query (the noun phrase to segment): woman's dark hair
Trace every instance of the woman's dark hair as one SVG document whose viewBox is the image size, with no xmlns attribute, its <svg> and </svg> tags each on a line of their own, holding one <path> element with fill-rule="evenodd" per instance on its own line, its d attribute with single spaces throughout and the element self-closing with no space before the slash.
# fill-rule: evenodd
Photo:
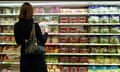
<svg viewBox="0 0 120 72">
<path fill-rule="evenodd" d="M 32 5 L 27 2 L 25 2 L 21 7 L 19 17 L 19 19 L 31 19 L 33 15 L 33 9 Z"/>
</svg>

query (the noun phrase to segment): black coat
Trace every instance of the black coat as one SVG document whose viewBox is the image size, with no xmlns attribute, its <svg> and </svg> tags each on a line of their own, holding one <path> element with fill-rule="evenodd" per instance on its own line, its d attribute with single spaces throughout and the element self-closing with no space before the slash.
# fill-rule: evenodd
<svg viewBox="0 0 120 72">
<path fill-rule="evenodd" d="M 14 34 L 17 45 L 21 45 L 22 46 L 21 49 L 21 55 L 20 62 L 21 66 L 20 64 L 21 70 L 21 72 L 47 72 L 47 68 L 45 62 L 45 56 L 43 55 L 25 55 L 25 40 L 29 39 L 33 24 L 33 19 L 25 20 L 26 19 L 22 19 L 18 21 L 14 26 Z M 37 40 L 39 40 L 41 45 L 42 45 L 44 46 L 48 36 L 48 33 L 46 33 L 43 35 L 42 36 L 41 30 L 38 24 L 37 23 L 35 24 L 36 36 Z"/>
</svg>

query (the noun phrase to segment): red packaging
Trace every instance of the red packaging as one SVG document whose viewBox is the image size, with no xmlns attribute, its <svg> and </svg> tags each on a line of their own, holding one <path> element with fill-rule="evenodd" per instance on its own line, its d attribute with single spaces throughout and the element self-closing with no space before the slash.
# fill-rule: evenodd
<svg viewBox="0 0 120 72">
<path fill-rule="evenodd" d="M 59 32 L 61 33 L 65 33 L 69 32 L 69 28 L 65 27 L 60 27 Z"/>
<path fill-rule="evenodd" d="M 78 67 L 78 72 L 88 72 L 87 69 L 87 67 Z"/>
<path fill-rule="evenodd" d="M 70 27 L 69 30 L 70 33 L 76 33 L 77 32 L 77 28 L 75 27 Z"/>
<path fill-rule="evenodd" d="M 79 17 L 78 18 L 78 23 L 87 23 L 87 17 L 83 16 Z"/>
<path fill-rule="evenodd" d="M 84 37 L 80 37 L 80 43 L 88 43 L 88 37 L 82 36 Z"/>
<path fill-rule="evenodd" d="M 81 46 L 79 50 L 81 50 L 78 52 L 83 53 L 90 53 L 90 49 L 89 49 L 86 47 L 82 46 L 82 48 Z"/>
<path fill-rule="evenodd" d="M 77 23 L 77 17 L 70 17 L 69 20 L 70 23 Z"/>
<path fill-rule="evenodd" d="M 61 70 L 61 72 L 70 72 L 70 68 L 68 67 L 62 67 Z"/>
<path fill-rule="evenodd" d="M 59 37 L 59 42 L 62 43 L 67 43 L 69 40 L 70 39 L 66 36 L 63 36 Z"/>
<path fill-rule="evenodd" d="M 79 59 L 79 63 L 88 63 L 88 57 L 80 57 Z"/>
<path fill-rule="evenodd" d="M 67 56 L 62 56 L 64 57 L 61 56 L 59 60 L 59 62 L 65 63 L 69 63 L 69 57 Z"/>
<path fill-rule="evenodd" d="M 79 48 L 75 47 L 70 47 L 70 53 L 79 53 Z"/>
<path fill-rule="evenodd" d="M 70 37 L 70 41 L 69 39 L 70 43 L 78 43 L 79 41 L 79 37 L 75 36 L 77 37 L 73 36 L 75 37 Z"/>
<path fill-rule="evenodd" d="M 69 21 L 69 17 L 60 17 L 60 23 L 68 23 Z"/>
<path fill-rule="evenodd" d="M 65 46 L 61 46 L 63 47 L 59 48 L 59 53 L 68 53 L 70 48 L 69 48 Z"/>
<path fill-rule="evenodd" d="M 79 57 L 73 56 L 71 57 L 70 58 L 70 63 L 79 63 Z"/>
<path fill-rule="evenodd" d="M 76 67 L 70 67 L 70 72 L 78 72 L 78 68 Z"/>
</svg>

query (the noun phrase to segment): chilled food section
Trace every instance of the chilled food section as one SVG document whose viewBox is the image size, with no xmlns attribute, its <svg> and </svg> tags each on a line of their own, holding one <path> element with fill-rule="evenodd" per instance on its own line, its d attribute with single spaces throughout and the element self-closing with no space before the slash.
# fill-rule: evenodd
<svg viewBox="0 0 120 72">
<path fill-rule="evenodd" d="M 46 61 L 48 72 L 103 72 L 101 71 L 108 72 L 120 72 L 120 21 L 120 17 L 119 15 L 120 11 L 120 7 L 117 5 L 99 5 L 95 4 L 97 5 L 86 5 L 80 6 L 82 5 L 70 6 L 58 6 L 52 6 L 48 7 L 40 6 L 34 6 L 34 19 L 38 21 L 40 26 L 44 26 L 48 32 L 49 36 L 46 43 Z M 14 23 L 18 21 L 18 16 L 20 8 L 18 7 L 7 7 L 9 6 L 3 7 L 1 5 L 0 10 L 0 71 L 2 72 L 7 71 L 11 71 L 20 72 L 19 68 L 20 62 L 19 64 L 20 58 L 20 47 L 16 45 L 13 30 L 14 32 L 14 26 L 13 28 Z"/>
</svg>

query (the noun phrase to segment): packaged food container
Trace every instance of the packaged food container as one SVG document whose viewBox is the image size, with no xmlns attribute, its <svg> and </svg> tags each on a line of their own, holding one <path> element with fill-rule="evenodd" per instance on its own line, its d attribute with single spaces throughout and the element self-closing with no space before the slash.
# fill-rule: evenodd
<svg viewBox="0 0 120 72">
<path fill-rule="evenodd" d="M 76 33 L 77 32 L 77 28 L 73 26 L 74 27 L 70 27 L 69 30 L 70 33 Z"/>
<path fill-rule="evenodd" d="M 72 43 L 78 43 L 79 41 L 79 37 L 75 36 L 71 36 L 70 38 L 69 36 L 69 42 Z"/>
<path fill-rule="evenodd" d="M 69 63 L 69 61 L 70 57 L 66 56 L 63 56 L 59 57 L 59 62 L 64 63 Z"/>
<path fill-rule="evenodd" d="M 101 16 L 100 19 L 100 23 L 109 23 L 109 18 L 111 17 L 107 16 Z"/>
<path fill-rule="evenodd" d="M 68 27 L 64 26 L 60 26 L 59 31 L 61 33 L 68 33 L 70 31 Z"/>
<path fill-rule="evenodd" d="M 61 46 L 59 49 L 59 53 L 68 53 L 70 50 L 71 49 L 67 46 Z"/>
<path fill-rule="evenodd" d="M 110 43 L 113 44 L 119 44 L 120 42 L 120 37 L 118 36 L 111 36 L 110 39 Z"/>
<path fill-rule="evenodd" d="M 99 23 L 99 16 L 89 16 L 88 19 L 88 23 Z"/>
<path fill-rule="evenodd" d="M 113 15 L 111 16 L 110 17 L 110 23 L 119 23 L 120 21 L 120 16 L 117 16 Z"/>
<path fill-rule="evenodd" d="M 79 53 L 79 48 L 74 46 L 70 47 L 70 53 Z"/>
<path fill-rule="evenodd" d="M 79 57 L 79 63 L 88 63 L 88 57 Z"/>
<path fill-rule="evenodd" d="M 120 33 L 120 27 L 118 26 L 111 26 L 110 31 L 110 33 Z"/>
<path fill-rule="evenodd" d="M 87 17 L 85 16 L 82 16 L 78 17 L 78 23 L 87 23 Z"/>
<path fill-rule="evenodd" d="M 80 39 L 80 41 L 78 42 L 83 43 L 88 43 L 88 37 L 86 36 L 81 36 Z"/>
<path fill-rule="evenodd" d="M 61 69 L 61 72 L 70 72 L 70 67 L 63 66 Z"/>
<path fill-rule="evenodd" d="M 70 59 L 70 63 L 79 63 L 79 57 L 75 56 L 71 56 Z"/>
<path fill-rule="evenodd" d="M 62 17 L 61 15 L 60 19 L 60 23 L 68 23 L 69 21 L 69 17 Z"/>
<path fill-rule="evenodd" d="M 69 37 L 67 36 L 62 36 L 60 37 L 59 38 L 59 43 L 65 43 L 69 42 Z"/>
<path fill-rule="evenodd" d="M 104 44 L 104 43 L 108 44 L 109 42 L 109 36 L 104 36 L 100 37 L 100 43 Z"/>
<path fill-rule="evenodd" d="M 69 17 L 69 23 L 77 23 L 78 19 L 77 21 L 77 17 Z"/>
<path fill-rule="evenodd" d="M 89 43 L 98 43 L 99 42 L 98 37 L 94 36 L 89 36 Z"/>
<path fill-rule="evenodd" d="M 83 26 L 77 26 L 76 29 L 77 27 L 77 32 L 80 33 L 87 33 L 88 31 L 87 32 L 87 27 Z"/>
<path fill-rule="evenodd" d="M 103 26 L 105 27 L 101 26 L 100 28 L 100 32 L 103 33 L 110 33 L 110 30 L 108 26 Z"/>
<path fill-rule="evenodd" d="M 99 33 L 99 27 L 97 26 L 91 26 L 89 29 L 89 33 Z"/>
</svg>

